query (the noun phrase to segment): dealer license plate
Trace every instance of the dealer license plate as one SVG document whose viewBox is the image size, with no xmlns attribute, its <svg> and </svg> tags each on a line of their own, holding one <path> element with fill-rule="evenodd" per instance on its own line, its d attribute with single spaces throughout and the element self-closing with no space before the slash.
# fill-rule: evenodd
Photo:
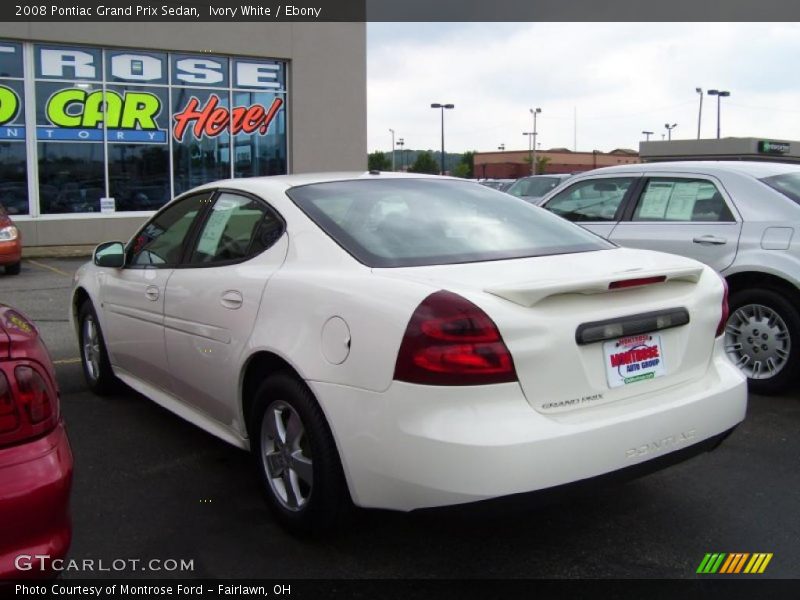
<svg viewBox="0 0 800 600">
<path fill-rule="evenodd" d="M 654 334 L 644 334 L 616 339 L 605 342 L 603 347 L 607 379 L 609 387 L 614 388 L 656 378 L 665 374 L 664 359 L 660 335 Z"/>
</svg>

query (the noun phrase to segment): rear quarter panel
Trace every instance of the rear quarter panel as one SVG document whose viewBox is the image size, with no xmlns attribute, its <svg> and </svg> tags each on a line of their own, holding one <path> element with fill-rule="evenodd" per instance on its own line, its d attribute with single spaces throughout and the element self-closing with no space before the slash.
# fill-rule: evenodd
<svg viewBox="0 0 800 600">
<path fill-rule="evenodd" d="M 271 279 L 266 289 L 254 332 L 249 345 L 249 354 L 264 350 L 274 352 L 286 360 L 307 380 L 346 385 L 374 391 L 384 391 L 391 385 L 398 350 L 411 315 L 422 300 L 434 290 L 429 285 L 377 277 L 365 268 L 336 273 L 325 270 L 303 269 L 283 269 Z M 325 357 L 321 349 L 323 327 L 331 317 L 339 317 L 347 323 L 350 334 L 350 349 L 346 359 L 340 364 L 334 364 Z"/>
</svg>

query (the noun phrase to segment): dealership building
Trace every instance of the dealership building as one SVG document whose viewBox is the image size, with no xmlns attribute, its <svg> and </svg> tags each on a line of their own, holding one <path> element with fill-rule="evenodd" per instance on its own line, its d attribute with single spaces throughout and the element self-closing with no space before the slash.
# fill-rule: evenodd
<svg viewBox="0 0 800 600">
<path fill-rule="evenodd" d="M 663 141 L 647 141 L 639 143 L 639 153 L 643 162 L 650 162 L 700 160 L 734 160 L 800 163 L 800 142 L 765 138 L 751 138 L 728 137 L 719 139 L 679 140 Z"/>
<path fill-rule="evenodd" d="M 86 245 L 114 239 L 127 239 L 139 224 L 172 197 L 203 183 L 221 179 L 315 171 L 360 170 L 366 167 L 366 32 L 364 23 L 0 23 L 0 199 L 22 232 L 25 246 Z"/>
</svg>

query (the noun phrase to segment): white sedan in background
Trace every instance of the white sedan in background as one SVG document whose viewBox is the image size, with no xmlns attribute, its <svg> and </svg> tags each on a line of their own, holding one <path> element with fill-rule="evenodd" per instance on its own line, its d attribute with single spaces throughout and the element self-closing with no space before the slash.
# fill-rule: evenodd
<svg viewBox="0 0 800 600">
<path fill-rule="evenodd" d="M 99 394 L 110 391 L 118 379 L 208 432 L 255 454 L 269 505 L 281 523 L 294 531 L 323 530 L 336 524 L 352 505 L 407 510 L 469 502 L 559 486 L 630 468 L 638 472 L 715 447 L 746 415 L 745 379 L 726 357 L 720 338 L 727 313 L 724 283 L 712 269 L 687 258 L 648 251 L 623 249 L 517 198 L 460 179 L 375 173 L 301 175 L 221 181 L 187 192 L 156 213 L 128 243 L 103 243 L 75 276 L 72 310 L 88 385 Z"/>
</svg>

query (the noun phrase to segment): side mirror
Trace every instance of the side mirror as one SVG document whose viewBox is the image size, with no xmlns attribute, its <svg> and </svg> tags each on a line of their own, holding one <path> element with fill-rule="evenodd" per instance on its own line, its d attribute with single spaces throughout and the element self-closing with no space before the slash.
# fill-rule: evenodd
<svg viewBox="0 0 800 600">
<path fill-rule="evenodd" d="M 125 258 L 125 252 L 123 242 L 105 242 L 96 247 L 93 254 L 93 261 L 96 266 L 105 267 L 120 268 L 124 266 Z"/>
</svg>

